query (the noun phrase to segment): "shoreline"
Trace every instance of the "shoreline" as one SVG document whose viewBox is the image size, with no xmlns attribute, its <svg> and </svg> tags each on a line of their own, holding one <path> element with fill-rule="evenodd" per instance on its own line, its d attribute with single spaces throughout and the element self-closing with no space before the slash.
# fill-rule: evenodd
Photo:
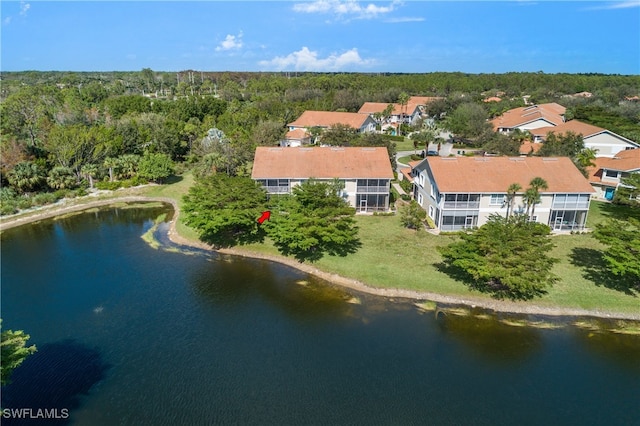
<svg viewBox="0 0 640 426">
<path fill-rule="evenodd" d="M 388 298 L 402 298 L 417 301 L 428 301 L 486 309 L 496 312 L 507 313 L 561 317 L 573 316 L 640 321 L 640 314 L 628 314 L 613 312 L 573 308 L 551 307 L 540 306 L 526 302 L 514 302 L 502 300 L 488 300 L 479 298 L 454 296 L 429 292 L 424 292 L 399 288 L 387 288 L 373 287 L 355 279 L 320 270 L 315 265 L 303 263 L 281 256 L 261 254 L 237 248 L 221 249 L 216 249 L 205 243 L 188 239 L 177 232 L 176 225 L 180 212 L 177 201 L 171 198 L 136 195 L 128 195 L 120 197 L 107 198 L 69 206 L 50 205 L 25 216 L 0 220 L 0 232 L 15 227 L 97 207 L 101 207 L 123 203 L 148 202 L 159 202 L 170 204 L 174 210 L 174 214 L 169 224 L 168 236 L 173 243 L 240 257 L 259 259 L 282 264 L 312 275 L 338 286 L 373 295 Z"/>
</svg>

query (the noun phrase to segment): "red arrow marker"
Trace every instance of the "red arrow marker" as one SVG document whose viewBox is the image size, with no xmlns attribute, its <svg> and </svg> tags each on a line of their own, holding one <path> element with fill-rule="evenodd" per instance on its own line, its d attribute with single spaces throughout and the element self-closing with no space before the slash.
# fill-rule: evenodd
<svg viewBox="0 0 640 426">
<path fill-rule="evenodd" d="M 263 211 L 261 215 L 257 220 L 258 223 L 261 224 L 266 220 L 269 220 L 271 214 L 270 211 Z"/>
</svg>

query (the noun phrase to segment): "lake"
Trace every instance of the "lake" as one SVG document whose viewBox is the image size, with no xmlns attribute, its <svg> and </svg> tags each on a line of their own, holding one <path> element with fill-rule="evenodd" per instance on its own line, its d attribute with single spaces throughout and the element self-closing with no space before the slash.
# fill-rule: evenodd
<svg viewBox="0 0 640 426">
<path fill-rule="evenodd" d="M 424 424 L 528 425 L 640 425 L 640 337 L 601 332 L 568 325 L 575 319 L 546 319 L 555 329 L 514 326 L 506 322 L 539 318 L 502 314 L 459 315 L 418 309 L 412 301 L 384 299 L 339 288 L 301 272 L 279 264 L 183 248 L 165 242 L 157 249 L 141 238 L 160 214 L 172 212 L 165 207 L 92 210 L 78 215 L 10 229 L 2 233 L 2 329 L 24 329 L 39 350 L 14 372 L 13 383 L 2 388 L 2 408 L 69 409 L 69 418 L 30 424 L 117 425 L 196 425 L 200 424 L 315 425 L 401 425 Z M 5 417 L 2 424 L 24 424 Z M 157 233 L 161 238 L 167 231 L 164 223 Z"/>
</svg>

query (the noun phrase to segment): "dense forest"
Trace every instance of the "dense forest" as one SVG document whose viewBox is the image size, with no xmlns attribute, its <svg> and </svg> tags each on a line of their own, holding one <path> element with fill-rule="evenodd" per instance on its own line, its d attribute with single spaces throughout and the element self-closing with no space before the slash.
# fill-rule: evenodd
<svg viewBox="0 0 640 426">
<path fill-rule="evenodd" d="M 525 95 L 530 103 L 558 102 L 568 108 L 567 115 L 608 129 L 635 141 L 640 141 L 640 76 L 585 74 L 510 73 L 496 74 L 432 73 L 425 74 L 353 73 L 267 73 L 186 71 L 169 73 L 144 69 L 137 72 L 3 72 L 0 76 L 1 188 L 2 214 L 13 213 L 19 209 L 82 193 L 95 187 L 109 189 L 151 181 L 160 181 L 175 170 L 190 169 L 201 175 L 221 170 L 231 175 L 248 175 L 256 145 L 276 145 L 286 131 L 286 124 L 294 120 L 305 110 L 357 111 L 365 101 L 395 103 L 402 95 L 437 96 L 443 99 L 427 105 L 431 130 L 420 125 L 405 131 L 422 133 L 424 142 L 434 127 L 447 130 L 478 146 L 488 146 L 499 153 L 510 154 L 518 141 L 499 140 L 481 123 L 511 108 L 524 105 Z M 380 135 L 363 137 L 346 133 L 333 135 L 334 139 L 352 145 L 384 145 L 393 150 L 392 139 Z M 487 103 L 482 100 L 498 95 L 503 101 Z M 591 97 L 571 96 L 580 92 L 591 92 Z"/>
</svg>

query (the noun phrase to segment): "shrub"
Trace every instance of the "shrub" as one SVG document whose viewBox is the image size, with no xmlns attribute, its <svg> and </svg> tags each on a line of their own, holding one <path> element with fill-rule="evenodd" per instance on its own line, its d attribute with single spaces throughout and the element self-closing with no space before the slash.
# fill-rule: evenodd
<svg viewBox="0 0 640 426">
<path fill-rule="evenodd" d="M 10 215 L 16 213 L 17 213 L 18 209 L 16 205 L 15 201 L 11 200 L 4 201 L 4 199 L 0 205 L 0 215 Z"/>
<path fill-rule="evenodd" d="M 51 193 L 40 193 L 35 195 L 32 199 L 33 205 L 40 206 L 53 203 L 57 200 L 55 194 Z"/>
<path fill-rule="evenodd" d="M 33 204 L 31 199 L 28 197 L 20 197 L 15 200 L 14 204 L 18 209 L 23 210 L 27 209 L 32 207 Z"/>
<path fill-rule="evenodd" d="M 96 182 L 95 187 L 100 190 L 111 190 L 111 191 L 119 189 L 121 186 L 121 182 L 119 181 L 115 181 L 111 182 L 107 181 L 102 181 L 100 182 Z"/>
</svg>

